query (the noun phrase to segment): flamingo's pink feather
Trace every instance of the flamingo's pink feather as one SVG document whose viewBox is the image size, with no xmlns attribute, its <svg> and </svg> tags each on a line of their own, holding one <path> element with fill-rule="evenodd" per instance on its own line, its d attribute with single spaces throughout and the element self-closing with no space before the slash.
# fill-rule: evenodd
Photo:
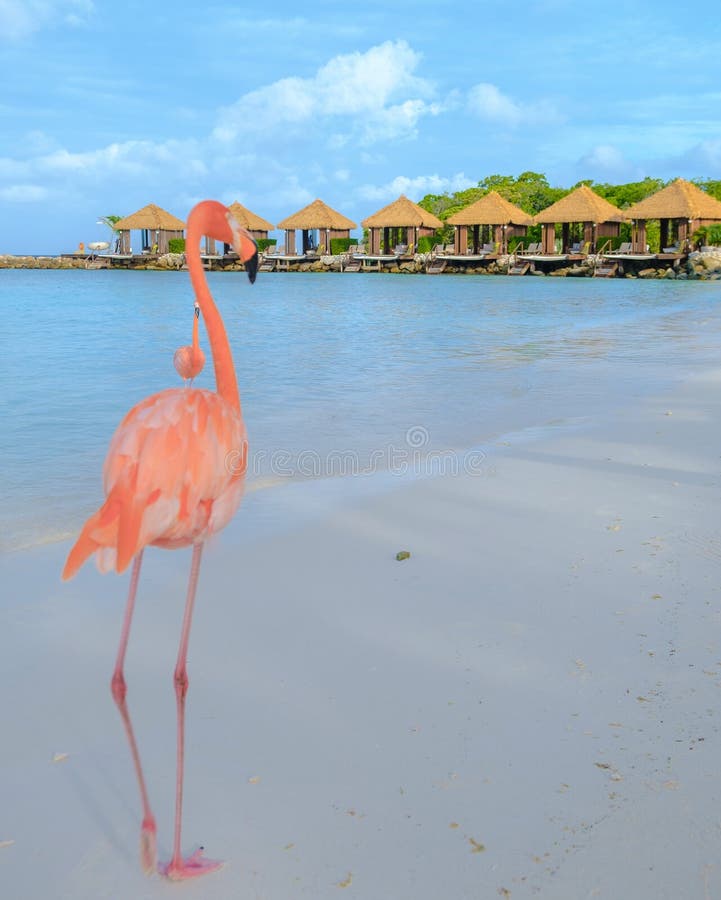
<svg viewBox="0 0 721 900">
<path fill-rule="evenodd" d="M 179 388 L 162 391 L 143 400 L 126 415 L 112 438 L 103 471 L 106 500 L 102 507 L 88 519 L 66 562 L 63 578 L 70 578 L 93 552 L 101 571 L 123 571 L 137 552 L 147 545 L 175 548 L 203 541 L 211 534 L 223 528 L 236 512 L 241 500 L 247 454 L 246 432 L 240 413 L 213 391 Z"/>
</svg>

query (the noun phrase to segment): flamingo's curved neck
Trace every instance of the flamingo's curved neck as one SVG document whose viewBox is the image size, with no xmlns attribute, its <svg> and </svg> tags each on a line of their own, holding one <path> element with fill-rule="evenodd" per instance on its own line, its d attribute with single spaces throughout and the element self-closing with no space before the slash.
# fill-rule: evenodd
<svg viewBox="0 0 721 900">
<path fill-rule="evenodd" d="M 194 366 L 201 366 L 203 361 L 202 352 L 199 343 L 199 332 L 198 317 L 196 314 L 193 321 L 192 346 L 192 358 Z"/>
<path fill-rule="evenodd" d="M 240 412 L 240 401 L 235 370 L 229 343 L 223 321 L 213 299 L 207 283 L 200 254 L 200 241 L 204 234 L 204 223 L 191 215 L 187 223 L 186 258 L 191 282 L 206 325 L 214 365 L 217 391 L 220 396 Z"/>
</svg>

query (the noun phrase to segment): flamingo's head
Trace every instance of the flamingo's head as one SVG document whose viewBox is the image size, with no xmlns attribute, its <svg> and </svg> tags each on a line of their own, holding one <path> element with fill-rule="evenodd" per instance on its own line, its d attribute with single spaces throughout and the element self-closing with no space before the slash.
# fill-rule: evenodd
<svg viewBox="0 0 721 900">
<path fill-rule="evenodd" d="M 251 283 L 255 281 L 258 265 L 258 253 L 256 241 L 250 233 L 237 222 L 228 208 L 216 200 L 205 200 L 197 204 L 191 211 L 188 218 L 188 229 L 193 228 L 196 234 L 208 236 L 231 246 L 238 255 L 245 268 Z"/>
<path fill-rule="evenodd" d="M 226 215 L 232 236 L 231 244 L 245 267 L 245 270 L 251 283 L 255 281 L 258 268 L 258 251 L 256 241 L 248 231 L 238 224 L 232 213 L 229 210 Z"/>
</svg>

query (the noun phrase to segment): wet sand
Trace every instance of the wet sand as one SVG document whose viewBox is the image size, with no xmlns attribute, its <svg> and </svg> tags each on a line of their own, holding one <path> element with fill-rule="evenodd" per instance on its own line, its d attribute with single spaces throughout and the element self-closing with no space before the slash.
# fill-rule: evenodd
<svg viewBox="0 0 721 900">
<path fill-rule="evenodd" d="M 575 429 L 553 428 L 531 440 L 502 442 L 488 448 L 478 472 L 412 480 L 351 478 L 303 483 L 249 493 L 235 522 L 205 550 L 189 662 L 186 792 L 183 847 L 227 861 L 222 871 L 182 886 L 142 875 L 139 862 L 140 803 L 128 748 L 109 687 L 128 579 L 100 575 L 89 565 L 68 585 L 58 580 L 67 543 L 3 557 L 0 644 L 4 691 L 0 879 L 8 899 L 187 898 L 417 900 L 510 898 L 671 900 L 721 897 L 721 678 L 720 371 L 696 372 L 669 395 L 636 402 Z M 128 700 L 159 830 L 159 856 L 169 857 L 174 797 L 175 701 L 171 685 L 190 553 L 149 550 L 146 559 L 127 663 Z"/>
</svg>

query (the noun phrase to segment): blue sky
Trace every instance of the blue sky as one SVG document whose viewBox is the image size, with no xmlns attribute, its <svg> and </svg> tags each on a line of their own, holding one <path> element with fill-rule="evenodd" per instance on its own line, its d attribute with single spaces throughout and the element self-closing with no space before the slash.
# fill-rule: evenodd
<svg viewBox="0 0 721 900">
<path fill-rule="evenodd" d="M 491 174 L 517 175 L 528 169 L 545 173 L 552 185 L 568 187 L 581 178 L 618 182 L 654 177 L 721 178 L 721 18 L 664 0 L 589 5 L 565 0 L 534 0 L 505 4 L 452 0 L 273 3 L 102 3 L 98 0 L 0 0 L 0 253 L 58 253 L 109 235 L 96 221 L 100 215 L 126 215 L 153 201 L 184 219 L 193 203 L 206 197 L 241 203 L 274 223 L 319 197 L 358 223 L 403 192 L 416 201 L 427 193 L 460 190 Z"/>
</svg>

